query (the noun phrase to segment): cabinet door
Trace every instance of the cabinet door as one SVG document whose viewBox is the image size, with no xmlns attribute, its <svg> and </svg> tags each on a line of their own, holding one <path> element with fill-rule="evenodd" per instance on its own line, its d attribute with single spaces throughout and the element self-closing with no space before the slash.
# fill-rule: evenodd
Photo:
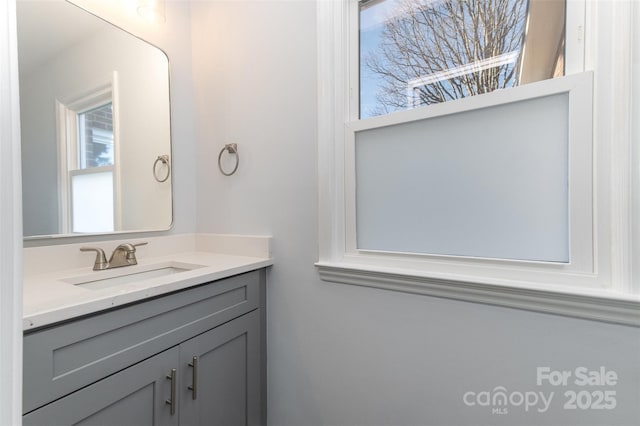
<svg viewBox="0 0 640 426">
<path fill-rule="evenodd" d="M 180 400 L 181 426 L 231 426 L 256 425 L 260 424 L 261 394 L 261 374 L 260 324 L 259 309 L 187 341 L 180 345 L 180 358 L 182 363 Z M 193 363 L 193 357 L 197 357 L 197 361 Z M 196 395 L 193 389 L 194 380 Z"/>
<path fill-rule="evenodd" d="M 177 405 L 172 416 L 170 405 L 165 401 L 171 398 L 172 380 L 167 377 L 179 362 L 179 349 L 175 348 L 161 353 L 71 394 L 23 416 L 23 425 L 45 426 L 82 425 L 119 426 L 130 425 L 143 426 L 178 425 L 178 416 Z"/>
</svg>

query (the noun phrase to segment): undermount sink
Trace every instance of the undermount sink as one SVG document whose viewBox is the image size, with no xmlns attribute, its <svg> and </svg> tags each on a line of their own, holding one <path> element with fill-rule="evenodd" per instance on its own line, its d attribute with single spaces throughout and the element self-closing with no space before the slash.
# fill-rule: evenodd
<svg viewBox="0 0 640 426">
<path fill-rule="evenodd" d="M 200 265 L 180 262 L 166 262 L 158 264 L 130 266 L 103 271 L 97 271 L 92 274 L 61 279 L 64 282 L 82 288 L 92 290 L 99 290 L 159 277 L 185 272 L 204 267 L 204 265 Z"/>
</svg>

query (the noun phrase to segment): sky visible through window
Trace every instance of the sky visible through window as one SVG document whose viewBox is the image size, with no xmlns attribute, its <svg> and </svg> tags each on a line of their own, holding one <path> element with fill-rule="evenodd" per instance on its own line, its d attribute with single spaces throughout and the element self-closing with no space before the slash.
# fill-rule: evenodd
<svg viewBox="0 0 640 426">
<path fill-rule="evenodd" d="M 396 5 L 396 0 L 388 0 L 382 2 L 375 6 L 367 8 L 361 11 L 360 16 L 360 58 L 373 54 L 380 43 L 382 30 L 387 16 L 391 16 Z M 377 88 L 384 83 L 384 79 L 380 76 L 372 72 L 361 59 L 360 64 L 360 114 L 361 118 L 367 118 L 373 115 L 371 113 L 375 108 L 377 104 L 376 97 Z"/>
<path fill-rule="evenodd" d="M 484 0 L 480 1 L 452 0 L 373 0 L 360 5 L 360 119 L 410 108 L 457 99 L 517 85 L 529 0 Z"/>
</svg>

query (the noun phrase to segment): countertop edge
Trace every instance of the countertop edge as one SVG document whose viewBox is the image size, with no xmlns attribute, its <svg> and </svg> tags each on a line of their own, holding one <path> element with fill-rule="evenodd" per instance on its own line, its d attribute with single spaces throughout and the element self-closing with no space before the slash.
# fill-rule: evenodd
<svg viewBox="0 0 640 426">
<path fill-rule="evenodd" d="M 94 314 L 102 311 L 142 301 L 146 299 L 190 288 L 201 284 L 226 278 L 270 266 L 274 264 L 273 258 L 253 258 L 245 263 L 224 269 L 208 272 L 186 278 L 178 278 L 164 284 L 145 287 L 92 300 L 74 303 L 49 309 L 45 309 L 23 316 L 23 332 L 32 331 L 44 327 L 52 326 L 57 323 L 88 315 Z"/>
</svg>

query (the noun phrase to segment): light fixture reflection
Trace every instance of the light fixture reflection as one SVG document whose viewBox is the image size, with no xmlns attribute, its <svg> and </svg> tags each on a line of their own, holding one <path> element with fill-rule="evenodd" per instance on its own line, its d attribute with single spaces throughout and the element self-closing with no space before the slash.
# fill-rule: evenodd
<svg viewBox="0 0 640 426">
<path fill-rule="evenodd" d="M 163 22 L 166 20 L 165 11 L 165 0 L 137 0 L 137 12 L 139 16 L 146 20 L 151 21 Z"/>
</svg>

